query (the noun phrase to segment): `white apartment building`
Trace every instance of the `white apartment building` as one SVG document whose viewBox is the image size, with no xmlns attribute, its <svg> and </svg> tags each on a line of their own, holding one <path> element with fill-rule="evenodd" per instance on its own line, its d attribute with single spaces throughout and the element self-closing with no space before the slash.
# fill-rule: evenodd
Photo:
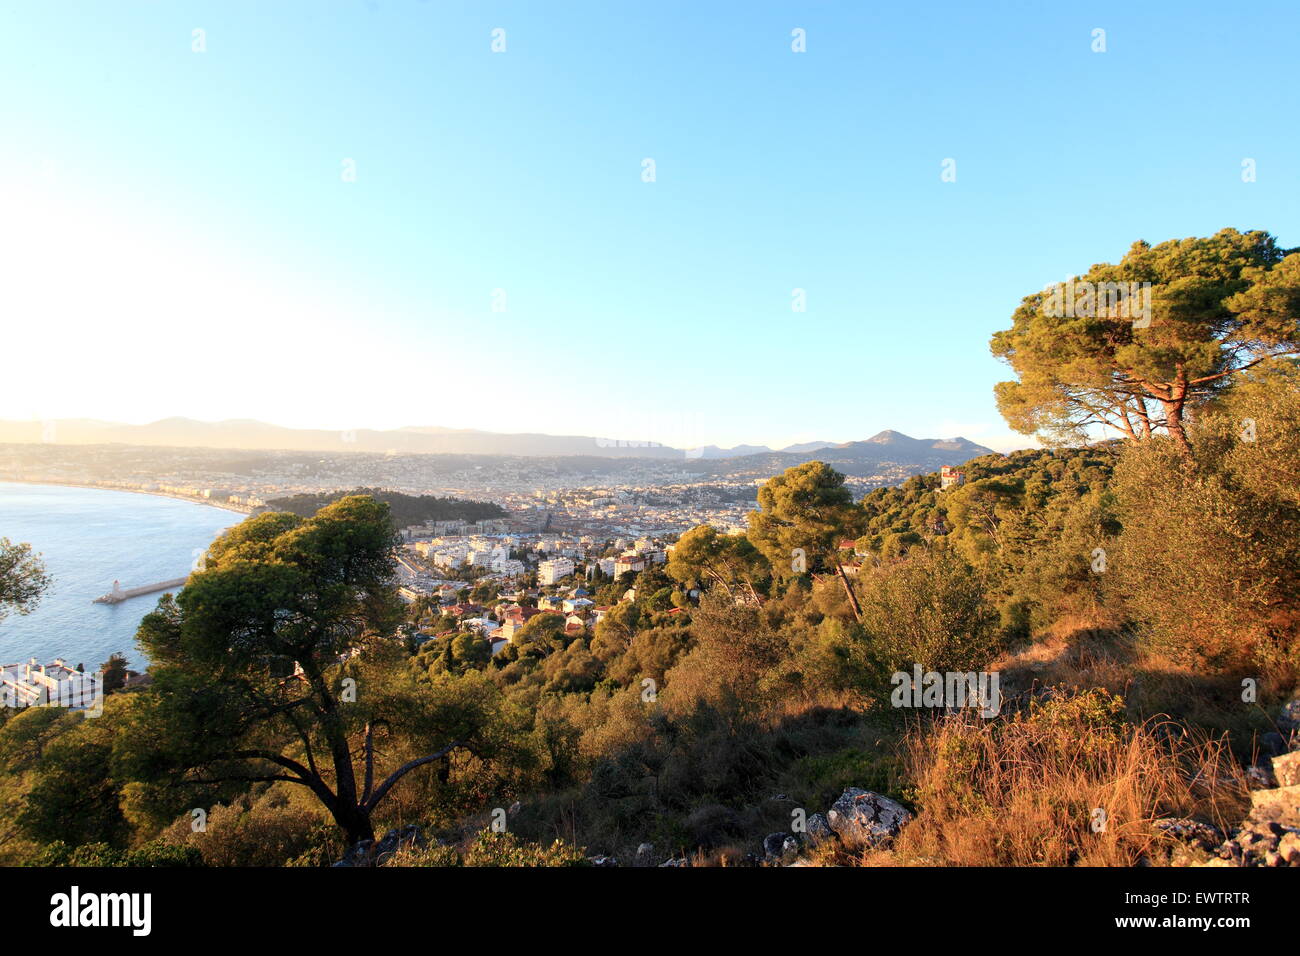
<svg viewBox="0 0 1300 956">
<path fill-rule="evenodd" d="M 462 549 L 442 549 L 432 554 L 432 560 L 436 566 L 452 569 L 460 568 L 465 562 L 466 552 Z"/>
<path fill-rule="evenodd" d="M 538 566 L 539 583 L 543 585 L 553 585 L 563 578 L 573 573 L 574 569 L 574 562 L 567 558 L 555 558 L 541 562 Z"/>
<path fill-rule="evenodd" d="M 495 568 L 508 557 L 503 548 L 498 547 L 488 550 L 474 550 L 469 553 L 467 563 L 472 567 L 480 567 Z"/>
<path fill-rule="evenodd" d="M 646 561 L 641 555 L 623 555 L 616 559 L 614 565 L 614 576 L 617 577 L 629 572 L 639 572 L 644 570 L 646 566 Z"/>
</svg>

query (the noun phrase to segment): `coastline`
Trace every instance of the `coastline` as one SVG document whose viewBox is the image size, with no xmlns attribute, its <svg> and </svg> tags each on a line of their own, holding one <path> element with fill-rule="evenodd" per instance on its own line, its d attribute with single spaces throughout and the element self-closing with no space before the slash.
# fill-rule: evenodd
<svg viewBox="0 0 1300 956">
<path fill-rule="evenodd" d="M 191 561 L 245 516 L 230 508 L 174 508 L 125 497 L 71 494 L 79 490 L 147 492 L 142 489 L 111 488 L 63 475 L 52 481 L 39 481 L 29 474 L 20 480 L 0 477 L 0 513 L 7 518 L 0 533 L 28 543 L 39 552 L 54 582 L 30 615 L 13 615 L 0 622 L 0 662 L 63 659 L 97 664 L 116 652 L 126 656 L 135 670 L 144 670 L 150 660 L 134 639 L 141 619 L 154 608 L 157 599 L 143 594 L 113 605 L 95 602 L 120 577 L 123 590 L 149 586 L 151 582 L 171 584 L 194 568 Z M 152 494 L 152 498 L 169 497 L 191 504 L 205 503 L 186 496 Z"/>
<path fill-rule="evenodd" d="M 68 487 L 138 494 L 156 497 L 164 497 L 248 516 L 255 513 L 255 509 L 165 492 L 88 483 L 84 481 L 79 481 L 52 479 L 32 479 L 0 476 L 0 483 L 6 483 Z"/>
</svg>

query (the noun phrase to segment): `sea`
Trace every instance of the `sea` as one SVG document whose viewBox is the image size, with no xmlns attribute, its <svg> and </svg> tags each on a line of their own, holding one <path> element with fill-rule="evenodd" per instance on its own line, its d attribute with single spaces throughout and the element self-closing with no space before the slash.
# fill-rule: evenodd
<svg viewBox="0 0 1300 956">
<path fill-rule="evenodd" d="M 0 621 L 0 664 L 16 664 L 34 657 L 46 664 L 61 656 L 69 665 L 85 664 L 87 670 L 96 669 L 114 653 L 124 654 L 131 669 L 142 670 L 148 663 L 133 639 L 141 618 L 155 607 L 161 593 L 141 596 L 113 605 L 91 603 L 110 590 L 116 578 L 125 589 L 183 577 L 191 572 L 198 557 L 224 529 L 245 519 L 243 514 L 201 504 L 146 494 L 64 486 L 0 482 L 0 537 L 29 544 L 40 554 L 53 583 L 32 613 L 23 616 L 11 611 Z"/>
</svg>

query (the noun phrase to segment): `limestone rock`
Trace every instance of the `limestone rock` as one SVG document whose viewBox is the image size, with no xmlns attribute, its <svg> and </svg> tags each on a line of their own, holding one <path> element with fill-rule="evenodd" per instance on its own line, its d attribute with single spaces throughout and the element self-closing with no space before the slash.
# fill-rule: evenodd
<svg viewBox="0 0 1300 956">
<path fill-rule="evenodd" d="M 1254 821 L 1271 821 L 1292 829 L 1300 829 L 1300 784 L 1272 789 L 1252 791 L 1250 819 Z"/>
<path fill-rule="evenodd" d="M 1300 867 L 1300 834 L 1292 831 L 1285 834 L 1279 842 L 1278 853 L 1284 864 L 1293 867 Z"/>
<path fill-rule="evenodd" d="M 1256 791 L 1251 792 L 1252 809 L 1239 831 L 1219 849 L 1218 856 L 1240 866 L 1300 866 L 1300 784 Z"/>
<path fill-rule="evenodd" d="M 796 838 L 789 833 L 777 832 L 768 835 L 763 842 L 764 859 L 770 863 L 787 863 L 791 861 L 797 856 L 799 849 L 799 844 Z"/>
<path fill-rule="evenodd" d="M 1300 785 L 1300 751 L 1273 757 L 1272 770 L 1279 786 L 1288 787 Z"/>
<path fill-rule="evenodd" d="M 813 847 L 817 847 L 835 839 L 836 835 L 825 814 L 816 813 L 807 818 L 805 837 L 808 844 Z"/>
<path fill-rule="evenodd" d="M 879 845 L 893 839 L 912 818 L 911 813 L 895 801 L 876 793 L 852 787 L 845 790 L 828 811 L 827 818 L 830 827 L 846 845 L 853 846 L 865 845 L 872 846 Z"/>
</svg>

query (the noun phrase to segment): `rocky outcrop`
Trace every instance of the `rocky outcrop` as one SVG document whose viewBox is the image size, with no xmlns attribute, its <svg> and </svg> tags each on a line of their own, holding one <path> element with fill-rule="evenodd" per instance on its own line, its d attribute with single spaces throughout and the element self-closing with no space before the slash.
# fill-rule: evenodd
<svg viewBox="0 0 1300 956">
<path fill-rule="evenodd" d="M 847 847 L 877 847 L 891 841 L 912 818 L 912 814 L 896 801 L 876 793 L 858 788 L 848 788 L 835 802 L 826 815 L 830 827 Z"/>
<path fill-rule="evenodd" d="M 1252 808 L 1240 825 L 1225 834 L 1208 823 L 1184 818 L 1168 818 L 1154 822 L 1154 829 L 1178 843 L 1169 862 L 1176 866 L 1237 866 L 1300 867 L 1300 750 L 1295 749 L 1300 743 L 1294 722 L 1300 718 L 1300 699 L 1285 706 L 1277 723 L 1289 736 L 1271 732 L 1260 736 L 1258 762 L 1244 769 Z"/>
<path fill-rule="evenodd" d="M 764 861 L 773 864 L 788 864 L 793 862 L 799 854 L 800 844 L 796 837 L 788 833 L 777 832 L 768 835 L 763 841 Z"/>
<path fill-rule="evenodd" d="M 1272 772 L 1278 787 L 1291 787 L 1300 785 L 1300 751 L 1298 751 L 1274 757 L 1272 761 Z"/>
<path fill-rule="evenodd" d="M 1251 810 L 1246 822 L 1274 823 L 1287 828 L 1300 831 L 1300 785 L 1292 785 L 1265 790 L 1251 792 Z"/>
<path fill-rule="evenodd" d="M 805 839 L 810 846 L 815 848 L 836 839 L 836 835 L 825 814 L 818 812 L 808 817 L 806 823 Z"/>
<path fill-rule="evenodd" d="M 841 845 L 854 850 L 886 846 L 912 818 L 912 814 L 898 802 L 877 793 L 852 786 L 844 791 L 825 814 L 818 812 L 810 815 L 796 833 L 772 832 L 763 841 L 761 863 L 775 866 L 811 866 L 807 851 Z"/>
<path fill-rule="evenodd" d="M 1239 827 L 1213 851 L 1214 857 L 1206 865 L 1289 867 L 1300 867 L 1300 782 L 1288 785 L 1251 791 L 1251 811 Z M 1279 779 L 1293 779 L 1295 761 L 1286 761 L 1279 767 L 1276 758 L 1273 766 Z M 1300 757 L 1300 753 L 1292 753 L 1288 757 Z"/>
<path fill-rule="evenodd" d="M 1277 720 L 1278 732 L 1265 733 L 1260 739 L 1261 761 L 1246 769 L 1247 783 L 1250 789 L 1251 810 L 1241 825 L 1213 850 L 1213 858 L 1201 865 L 1236 866 L 1300 867 L 1300 750 L 1294 748 L 1300 745 L 1300 698 L 1285 704 Z"/>
</svg>

